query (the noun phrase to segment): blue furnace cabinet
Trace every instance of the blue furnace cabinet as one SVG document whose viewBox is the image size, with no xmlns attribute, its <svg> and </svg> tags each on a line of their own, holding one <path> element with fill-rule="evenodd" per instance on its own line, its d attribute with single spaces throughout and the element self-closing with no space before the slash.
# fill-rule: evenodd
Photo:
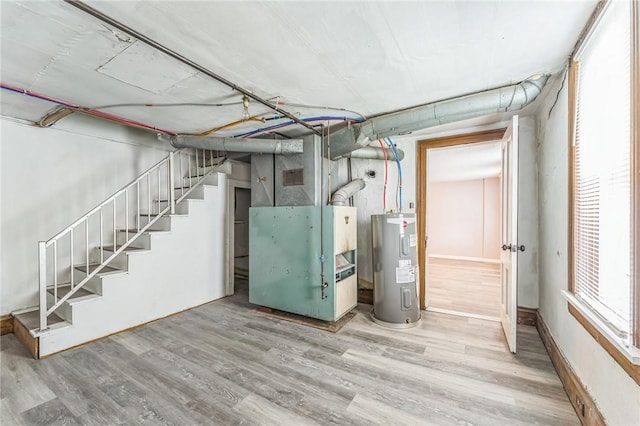
<svg viewBox="0 0 640 426">
<path fill-rule="evenodd" d="M 357 305 L 357 235 L 356 208 L 344 206 L 290 206 L 286 207 L 254 207 L 250 209 L 250 249 L 249 300 L 254 304 L 327 321 L 336 321 Z"/>
</svg>

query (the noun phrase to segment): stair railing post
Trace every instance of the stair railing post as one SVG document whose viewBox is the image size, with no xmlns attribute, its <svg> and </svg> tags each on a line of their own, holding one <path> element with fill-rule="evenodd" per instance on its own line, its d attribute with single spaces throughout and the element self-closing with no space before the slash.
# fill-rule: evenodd
<svg viewBox="0 0 640 426">
<path fill-rule="evenodd" d="M 175 200 L 174 187 L 175 189 L 174 181 L 175 177 L 174 176 L 174 153 L 170 151 L 169 156 L 168 164 L 169 170 L 168 169 L 169 177 L 169 185 L 168 192 L 169 198 L 168 196 L 170 207 L 170 214 L 175 214 Z"/>
<path fill-rule="evenodd" d="M 47 329 L 47 298 L 46 291 L 47 293 L 46 282 L 46 242 L 40 241 L 38 244 L 39 272 L 39 318 L 40 330 L 44 330 Z"/>
</svg>

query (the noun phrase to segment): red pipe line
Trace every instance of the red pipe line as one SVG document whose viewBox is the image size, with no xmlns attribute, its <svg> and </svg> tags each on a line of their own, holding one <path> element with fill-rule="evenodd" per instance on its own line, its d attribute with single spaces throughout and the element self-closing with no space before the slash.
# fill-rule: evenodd
<svg viewBox="0 0 640 426">
<path fill-rule="evenodd" d="M 25 89 L 3 83 L 0 83 L 0 86 L 4 89 L 29 96 L 55 103 L 60 105 L 65 106 L 72 108 L 80 108 L 79 105 L 74 104 L 51 97 Z"/>
<path fill-rule="evenodd" d="M 384 180 L 383 195 L 383 213 L 386 213 L 387 208 L 386 205 L 387 196 L 386 194 L 387 190 L 388 176 L 388 163 L 386 149 L 385 149 L 381 139 L 377 139 L 381 147 L 383 154 L 385 170 Z"/>
<path fill-rule="evenodd" d="M 161 132 L 170 135 L 177 135 L 177 132 L 153 126 L 134 120 L 127 119 L 122 117 L 85 107 L 55 98 L 36 92 L 3 83 L 0 83 L 0 88 L 22 94 L 39 99 L 48 101 L 74 110 L 80 112 L 97 117 L 127 125 Z"/>
<path fill-rule="evenodd" d="M 85 110 L 79 107 L 79 111 L 90 115 L 109 120 L 132 126 L 139 127 L 156 131 L 164 133 L 173 136 L 177 135 L 177 132 L 172 131 L 165 129 L 160 128 L 153 126 L 137 121 L 128 119 L 114 115 L 102 112 L 94 109 Z"/>
</svg>

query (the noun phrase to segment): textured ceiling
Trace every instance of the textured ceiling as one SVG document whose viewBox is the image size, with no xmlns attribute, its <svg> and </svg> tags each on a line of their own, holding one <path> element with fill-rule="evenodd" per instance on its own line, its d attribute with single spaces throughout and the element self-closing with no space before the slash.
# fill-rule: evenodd
<svg viewBox="0 0 640 426">
<path fill-rule="evenodd" d="M 346 108 L 367 116 L 513 83 L 536 73 L 559 71 L 597 1 L 582 1 L 508 2 L 281 2 L 89 1 L 89 5 L 257 95 L 283 103 L 284 108 L 303 118 L 324 115 L 358 117 L 354 112 L 294 106 L 300 104 Z M 125 106 L 103 108 L 102 111 L 182 133 L 199 132 L 242 118 L 242 95 L 166 56 L 64 2 L 1 1 L 1 82 L 92 108 L 131 103 L 207 103 L 232 105 L 163 107 Z M 2 90 L 2 115 L 37 121 L 56 105 Z M 266 123 L 250 122 L 216 133 L 227 136 L 280 122 L 275 120 Z M 249 107 L 250 115 L 273 116 L 269 109 L 252 101 Z"/>
</svg>

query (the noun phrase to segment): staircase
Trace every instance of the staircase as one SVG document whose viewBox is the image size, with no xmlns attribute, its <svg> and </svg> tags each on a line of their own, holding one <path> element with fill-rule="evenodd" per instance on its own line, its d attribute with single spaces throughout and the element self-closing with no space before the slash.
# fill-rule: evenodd
<svg viewBox="0 0 640 426">
<path fill-rule="evenodd" d="M 227 173 L 231 173 L 230 166 L 210 151 L 196 150 L 184 150 L 172 153 L 52 238 L 39 243 L 39 306 L 13 313 L 15 334 L 37 359 L 210 301 L 224 296 L 224 240 Z"/>
</svg>

